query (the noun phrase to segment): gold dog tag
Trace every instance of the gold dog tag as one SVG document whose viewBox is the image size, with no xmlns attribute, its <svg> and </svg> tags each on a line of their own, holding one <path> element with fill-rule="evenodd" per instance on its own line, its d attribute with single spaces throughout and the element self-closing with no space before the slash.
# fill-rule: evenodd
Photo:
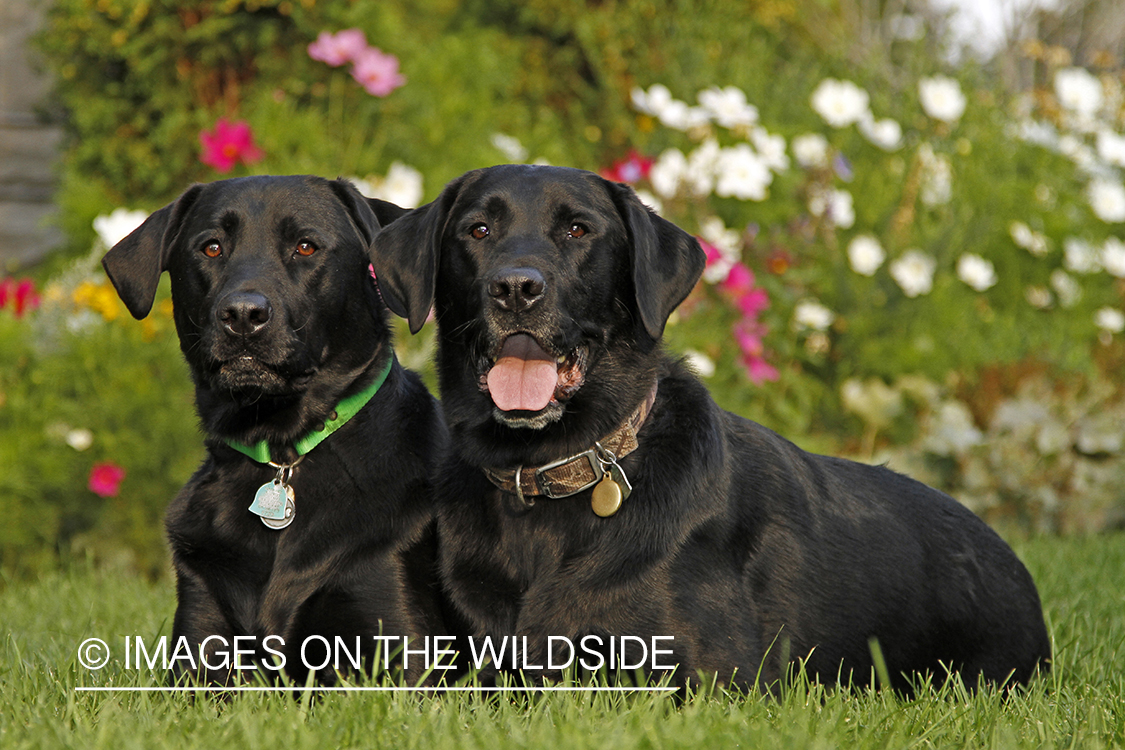
<svg viewBox="0 0 1125 750">
<path fill-rule="evenodd" d="M 622 492 L 620 487 L 606 472 L 594 488 L 592 494 L 591 506 L 596 515 L 603 518 L 611 516 L 618 511 L 622 503 Z"/>
</svg>

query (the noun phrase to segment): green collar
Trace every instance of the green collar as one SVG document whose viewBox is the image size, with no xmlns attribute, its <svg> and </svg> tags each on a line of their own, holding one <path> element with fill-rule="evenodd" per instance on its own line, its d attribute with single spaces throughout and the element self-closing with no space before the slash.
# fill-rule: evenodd
<svg viewBox="0 0 1125 750">
<path fill-rule="evenodd" d="M 394 361 L 393 353 L 383 370 L 367 388 L 338 402 L 335 411 L 335 417 L 325 422 L 323 426 L 308 433 L 294 443 L 293 448 L 299 456 L 305 455 L 331 434 L 342 426 L 365 406 L 380 388 L 388 376 Z M 227 438 L 226 444 L 257 462 L 265 464 L 272 463 L 272 457 L 269 446 L 264 439 L 251 446 Z"/>
</svg>

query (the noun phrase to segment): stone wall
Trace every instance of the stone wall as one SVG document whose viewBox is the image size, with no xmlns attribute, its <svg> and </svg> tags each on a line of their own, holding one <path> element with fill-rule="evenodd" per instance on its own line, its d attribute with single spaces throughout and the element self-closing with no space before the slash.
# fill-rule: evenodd
<svg viewBox="0 0 1125 750">
<path fill-rule="evenodd" d="M 61 232 L 51 222 L 54 211 L 51 201 L 54 184 L 53 169 L 62 135 L 60 128 L 46 121 L 41 114 L 49 89 L 49 80 L 34 68 L 30 39 L 42 21 L 44 4 L 49 0 L 0 0 L 0 238 L 0 276 L 34 264 L 62 242 Z"/>
</svg>

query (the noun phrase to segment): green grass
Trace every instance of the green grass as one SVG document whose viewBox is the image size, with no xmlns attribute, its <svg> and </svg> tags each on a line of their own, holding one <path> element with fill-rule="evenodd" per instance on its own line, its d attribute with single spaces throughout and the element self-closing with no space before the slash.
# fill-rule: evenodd
<svg viewBox="0 0 1125 750">
<path fill-rule="evenodd" d="M 754 748 L 1014 748 L 1027 747 L 1092 748 L 1125 746 L 1125 535 L 1077 539 L 1039 539 L 1016 544 L 1040 586 L 1055 647 L 1055 670 L 1025 693 L 1003 699 L 991 692 L 970 696 L 952 684 L 908 702 L 878 691 L 850 694 L 813 687 L 791 691 L 779 699 L 724 694 L 696 695 L 681 704 L 661 695 L 582 694 L 519 695 L 498 700 L 460 694 L 428 699 L 414 694 L 346 693 L 296 699 L 287 694 L 239 694 L 228 702 L 179 694 L 76 692 L 76 686 L 160 684 L 114 660 L 103 671 L 91 672 L 78 666 L 75 653 L 81 640 L 95 635 L 115 646 L 127 635 L 150 637 L 169 632 L 175 597 L 170 582 L 151 584 L 123 574 L 79 569 L 48 575 L 33 583 L 8 583 L 0 594 L 0 620 L 7 634 L 0 653 L 0 748 L 236 748 L 270 750 L 304 748 L 604 748 L 741 747 Z"/>
</svg>

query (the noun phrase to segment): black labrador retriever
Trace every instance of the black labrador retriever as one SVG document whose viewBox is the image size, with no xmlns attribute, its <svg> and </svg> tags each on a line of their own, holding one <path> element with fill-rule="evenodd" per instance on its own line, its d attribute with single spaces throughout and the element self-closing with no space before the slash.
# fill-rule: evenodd
<svg viewBox="0 0 1125 750">
<path fill-rule="evenodd" d="M 400 366 L 393 351 L 386 310 L 369 271 L 368 247 L 381 226 L 404 211 L 393 204 L 364 198 L 346 181 L 296 176 L 240 178 L 195 186 L 153 215 L 106 254 L 103 266 L 132 315 L 140 320 L 149 313 L 162 271 L 169 271 L 176 329 L 195 385 L 197 410 L 206 435 L 207 459 L 168 508 L 166 524 L 177 578 L 178 603 L 173 626 L 173 673 L 221 685 L 283 668 L 299 684 L 314 670 L 317 681 L 332 683 L 336 674 L 395 665 L 388 657 L 409 636 L 416 651 L 424 638 L 443 634 L 429 478 L 447 436 L 439 408 L 418 377 Z M 426 666 L 418 657 L 408 663 L 407 679 L 416 679 Z"/>
<path fill-rule="evenodd" d="M 887 469 L 807 453 L 754 422 L 720 410 L 696 378 L 659 348 L 666 319 L 699 279 L 705 257 L 694 238 L 648 210 L 628 187 L 573 168 L 505 165 L 471 172 L 450 183 L 437 200 L 402 216 L 375 238 L 374 264 L 386 303 L 418 330 L 434 302 L 439 336 L 438 366 L 442 401 L 455 452 L 436 473 L 442 583 L 477 641 L 515 636 L 513 650 L 492 662 L 542 677 L 556 677 L 560 666 L 674 668 L 681 684 L 703 677 L 772 689 L 797 659 L 820 682 L 869 683 L 881 651 L 894 688 L 909 691 L 916 672 L 943 678 L 949 669 L 964 673 L 967 683 L 1024 683 L 1049 662 L 1050 647 L 1036 587 L 1015 554 L 990 528 L 954 499 Z"/>
</svg>

